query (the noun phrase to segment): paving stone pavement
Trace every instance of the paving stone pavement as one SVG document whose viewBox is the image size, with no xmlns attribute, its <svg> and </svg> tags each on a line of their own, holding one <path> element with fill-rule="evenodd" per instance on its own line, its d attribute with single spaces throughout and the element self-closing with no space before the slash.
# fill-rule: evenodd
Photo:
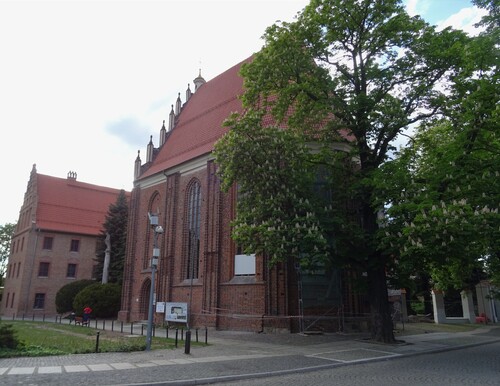
<svg viewBox="0 0 500 386">
<path fill-rule="evenodd" d="M 373 343 L 361 334 L 262 334 L 228 331 L 209 331 L 208 345 L 201 346 L 192 345 L 189 354 L 180 344 L 177 349 L 155 350 L 145 352 L 82 354 L 44 357 L 0 359 L 0 385 L 26 384 L 35 385 L 44 384 L 51 385 L 64 384 L 66 377 L 73 376 L 71 383 L 75 385 L 80 384 L 76 381 L 78 375 L 84 378 L 98 374 L 92 383 L 105 385 L 118 384 L 153 384 L 150 375 L 157 371 L 168 372 L 168 382 L 164 381 L 160 384 L 207 384 L 219 380 L 238 379 L 276 372 L 296 372 L 328 366 L 340 366 L 370 361 L 390 360 L 398 357 L 456 349 L 500 341 L 500 325 L 489 325 L 465 332 L 435 332 L 403 336 L 404 341 L 393 345 Z M 149 383 L 136 382 L 140 377 L 133 377 L 135 373 L 148 375 Z"/>
</svg>

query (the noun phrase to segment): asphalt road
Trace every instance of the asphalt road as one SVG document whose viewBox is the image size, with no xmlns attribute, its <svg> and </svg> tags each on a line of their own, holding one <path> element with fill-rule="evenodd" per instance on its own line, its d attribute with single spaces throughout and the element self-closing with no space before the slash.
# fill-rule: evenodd
<svg viewBox="0 0 500 386">
<path fill-rule="evenodd" d="M 476 347 L 430 354 L 399 358 L 376 362 L 350 365 L 311 372 L 255 379 L 243 380 L 234 382 L 217 383 L 213 385 L 236 386 L 276 386 L 280 385 L 293 386 L 309 385 L 320 386 L 340 385 L 345 386 L 400 386 L 424 386 L 437 385 L 442 386 L 473 385 L 500 385 L 500 342 Z"/>
</svg>

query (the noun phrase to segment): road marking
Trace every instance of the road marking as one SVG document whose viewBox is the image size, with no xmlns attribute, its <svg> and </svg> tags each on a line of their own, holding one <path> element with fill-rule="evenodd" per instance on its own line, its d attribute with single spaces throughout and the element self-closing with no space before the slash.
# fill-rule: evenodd
<svg viewBox="0 0 500 386">
<path fill-rule="evenodd" d="M 22 375 L 33 374 L 35 370 L 35 367 L 14 367 L 7 373 L 10 375 Z"/>
<path fill-rule="evenodd" d="M 38 374 L 49 374 L 62 373 L 62 366 L 46 366 L 42 367 L 38 367 Z"/>
</svg>

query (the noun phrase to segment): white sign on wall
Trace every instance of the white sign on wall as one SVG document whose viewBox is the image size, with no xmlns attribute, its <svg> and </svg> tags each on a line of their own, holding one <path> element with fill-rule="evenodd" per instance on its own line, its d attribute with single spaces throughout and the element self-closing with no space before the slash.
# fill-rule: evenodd
<svg viewBox="0 0 500 386">
<path fill-rule="evenodd" d="M 157 302 L 156 305 L 156 313 L 164 313 L 165 311 L 165 302 Z"/>
<path fill-rule="evenodd" d="M 187 303 L 181 303 L 165 302 L 165 320 L 171 322 L 183 323 L 187 323 L 187 318 L 188 314 L 187 309 Z"/>
</svg>

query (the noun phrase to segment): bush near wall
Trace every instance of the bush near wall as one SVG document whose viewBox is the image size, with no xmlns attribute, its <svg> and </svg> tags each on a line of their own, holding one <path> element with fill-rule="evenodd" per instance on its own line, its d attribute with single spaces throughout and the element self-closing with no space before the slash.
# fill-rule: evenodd
<svg viewBox="0 0 500 386">
<path fill-rule="evenodd" d="M 73 307 L 77 315 L 82 315 L 84 307 L 89 306 L 92 310 L 92 317 L 108 318 L 109 317 L 116 317 L 120 309 L 121 293 L 121 286 L 115 283 L 108 283 L 106 284 L 96 283 L 85 288 L 76 295 L 73 303 Z"/>
<path fill-rule="evenodd" d="M 68 284 L 60 288 L 56 295 L 55 304 L 56 302 L 56 309 L 57 313 L 61 314 L 73 311 L 73 303 L 76 296 L 80 291 L 87 287 L 97 283 L 93 280 L 79 280 Z"/>
</svg>

